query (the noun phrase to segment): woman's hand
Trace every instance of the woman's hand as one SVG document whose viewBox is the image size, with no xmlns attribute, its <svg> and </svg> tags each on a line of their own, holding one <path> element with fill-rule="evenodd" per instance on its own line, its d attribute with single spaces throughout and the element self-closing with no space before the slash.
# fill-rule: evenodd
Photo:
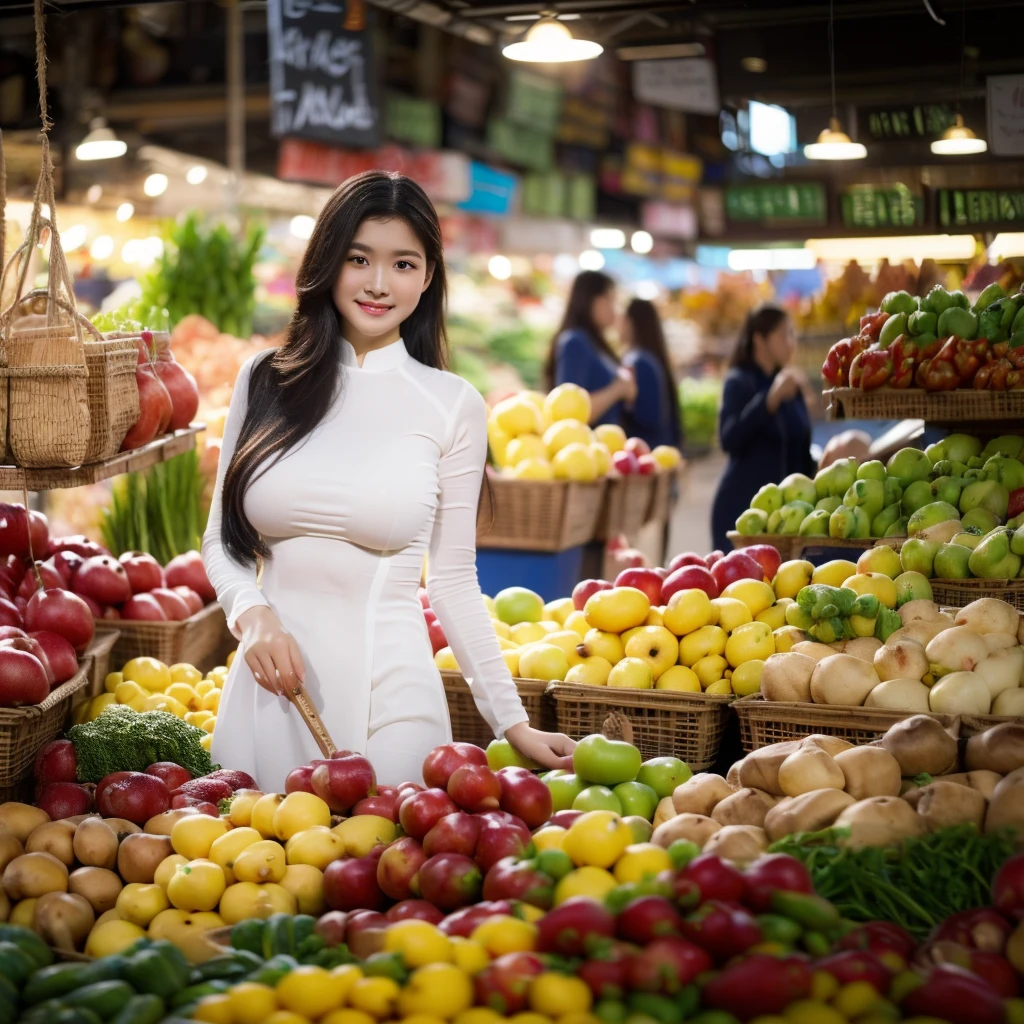
<svg viewBox="0 0 1024 1024">
<path fill-rule="evenodd" d="M 544 732 L 533 728 L 525 721 L 511 727 L 505 732 L 505 736 L 516 750 L 520 753 L 548 769 L 572 769 L 572 752 L 576 744 L 573 740 L 563 734 Z"/>
<path fill-rule="evenodd" d="M 632 404 L 635 400 L 637 396 L 637 387 L 634 373 L 632 369 L 627 367 L 619 367 L 616 374 L 616 383 L 621 400 L 628 405 Z"/>
<path fill-rule="evenodd" d="M 242 631 L 242 641 L 245 659 L 258 685 L 270 692 L 286 697 L 303 683 L 305 671 L 302 656 L 295 639 L 286 631 L 272 611 L 266 607 L 253 607 L 238 617 L 238 624 Z"/>
<path fill-rule="evenodd" d="M 826 445 L 819 464 L 819 469 L 823 469 L 841 458 L 854 457 L 860 462 L 866 461 L 870 456 L 871 437 L 865 431 L 850 429 L 841 432 L 833 436 Z"/>
<path fill-rule="evenodd" d="M 772 382 L 766 400 L 766 405 L 769 412 L 775 413 L 782 403 L 791 399 L 802 389 L 806 381 L 806 377 L 802 370 L 794 367 L 786 367 L 778 372 Z"/>
</svg>

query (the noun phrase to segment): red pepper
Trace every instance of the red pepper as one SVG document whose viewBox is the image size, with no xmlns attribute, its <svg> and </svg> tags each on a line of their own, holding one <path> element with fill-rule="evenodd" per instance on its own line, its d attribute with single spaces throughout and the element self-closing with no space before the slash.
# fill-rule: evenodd
<svg viewBox="0 0 1024 1024">
<path fill-rule="evenodd" d="M 876 341 L 879 337 L 881 329 L 884 324 L 889 317 L 888 313 L 880 311 L 876 313 L 863 316 L 860 320 L 860 333 L 869 337 L 872 341 Z"/>
<path fill-rule="evenodd" d="M 1004 341 L 993 344 L 991 348 L 993 355 L 996 359 L 1004 358 L 1007 354 L 1009 347 L 1009 340 Z"/>
<path fill-rule="evenodd" d="M 956 354 L 958 338 L 950 337 L 943 345 L 938 354 L 930 360 L 921 382 L 925 390 L 934 392 L 952 390 L 958 387 L 961 381 L 954 362 Z"/>
<path fill-rule="evenodd" d="M 1008 349 L 1007 358 L 1013 367 L 1019 370 L 1024 369 L 1024 345 L 1018 345 Z"/>
<path fill-rule="evenodd" d="M 985 364 L 980 367 L 974 378 L 973 387 L 977 390 L 987 390 L 1002 391 L 1006 390 L 1007 377 L 1012 368 L 1012 364 L 1005 357 Z"/>
<path fill-rule="evenodd" d="M 1011 391 L 1024 390 L 1024 369 L 1019 370 L 1015 369 L 1010 371 L 1007 375 L 1006 382 L 1006 390 Z"/>
<path fill-rule="evenodd" d="M 844 339 L 832 345 L 823 364 L 821 372 L 824 379 L 834 387 L 845 387 L 848 376 L 849 365 L 852 360 L 850 339 Z"/>
<path fill-rule="evenodd" d="M 972 380 L 978 370 L 988 358 L 989 346 L 986 339 L 977 339 L 970 341 L 957 338 L 953 358 L 953 362 L 961 381 L 966 382 Z"/>
<path fill-rule="evenodd" d="M 865 391 L 877 389 L 888 382 L 893 373 L 894 361 L 893 353 L 888 349 L 873 349 L 860 354 L 861 370 L 860 387 Z"/>
<path fill-rule="evenodd" d="M 914 371 L 918 356 L 918 351 L 909 339 L 902 335 L 892 343 L 889 350 L 892 357 L 892 371 L 888 386 L 897 389 L 905 389 L 910 387 L 914 377 Z"/>
<path fill-rule="evenodd" d="M 860 388 L 862 380 L 864 351 L 854 356 L 851 362 L 848 378 L 848 385 L 852 388 Z"/>
</svg>

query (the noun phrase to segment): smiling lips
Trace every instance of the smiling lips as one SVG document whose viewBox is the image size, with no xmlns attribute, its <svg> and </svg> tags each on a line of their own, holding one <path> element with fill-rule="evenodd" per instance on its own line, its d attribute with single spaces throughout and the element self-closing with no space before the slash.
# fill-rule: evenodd
<svg viewBox="0 0 1024 1024">
<path fill-rule="evenodd" d="M 357 301 L 357 305 L 368 315 L 373 316 L 381 316 L 389 312 L 394 307 L 392 306 L 362 301 Z"/>
</svg>

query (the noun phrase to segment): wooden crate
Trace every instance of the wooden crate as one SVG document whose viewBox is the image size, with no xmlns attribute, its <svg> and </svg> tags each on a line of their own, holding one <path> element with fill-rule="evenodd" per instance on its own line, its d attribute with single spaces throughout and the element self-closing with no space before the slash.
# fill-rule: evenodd
<svg viewBox="0 0 1024 1024">
<path fill-rule="evenodd" d="M 624 716 L 632 726 L 632 741 L 645 760 L 652 757 L 672 755 L 681 758 L 694 770 L 709 767 L 716 759 L 732 697 L 661 690 L 638 690 L 552 682 L 548 688 L 555 705 L 558 730 L 576 739 L 602 731 L 606 718 L 614 713 Z"/>
<path fill-rule="evenodd" d="M 460 673 L 446 671 L 441 673 L 451 722 L 453 740 L 472 743 L 485 748 L 495 737 L 490 727 L 480 714 L 473 699 L 469 685 Z M 531 726 L 544 731 L 553 731 L 555 727 L 555 718 L 553 705 L 545 693 L 548 683 L 538 680 L 516 679 L 515 683 Z"/>
<path fill-rule="evenodd" d="M 594 538 L 603 506 L 606 484 L 605 480 L 586 483 L 567 481 L 532 481 L 500 476 L 490 476 L 483 492 L 478 519 L 477 544 L 478 548 L 497 548 L 553 552 L 566 550 L 587 543 Z"/>
<path fill-rule="evenodd" d="M 978 421 L 1003 421 L 1016 424 L 1017 430 L 1024 415 L 1024 391 L 978 391 L 966 388 L 943 392 L 928 392 L 921 389 L 893 389 L 884 387 L 869 391 L 846 387 L 827 389 L 823 392 L 827 419 L 876 419 L 889 420 L 922 419 L 928 422 L 947 423 L 960 423 Z"/>
<path fill-rule="evenodd" d="M 189 663 L 203 671 L 213 668 L 226 643 L 233 640 L 227 628 L 225 615 L 218 603 L 214 602 L 184 621 L 162 622 L 127 620 L 96 620 L 97 634 L 116 631 L 119 635 L 110 655 L 110 668 L 116 671 L 133 658 L 146 656 L 153 657 L 166 664 Z"/>
<path fill-rule="evenodd" d="M 774 702 L 764 700 L 759 693 L 736 700 L 732 705 L 739 720 L 742 747 L 747 753 L 775 743 L 802 738 L 816 733 L 843 738 L 855 744 L 863 744 L 879 738 L 893 725 L 919 712 L 795 702 Z M 946 727 L 952 727 L 956 721 L 953 716 L 930 714 Z"/>
<path fill-rule="evenodd" d="M 1001 600 L 1011 605 L 1019 611 L 1024 612 L 1024 579 L 1004 580 L 997 580 L 973 578 L 952 580 L 936 578 L 929 580 L 932 589 L 933 599 L 937 604 L 959 609 L 980 598 L 989 597 Z"/>
</svg>

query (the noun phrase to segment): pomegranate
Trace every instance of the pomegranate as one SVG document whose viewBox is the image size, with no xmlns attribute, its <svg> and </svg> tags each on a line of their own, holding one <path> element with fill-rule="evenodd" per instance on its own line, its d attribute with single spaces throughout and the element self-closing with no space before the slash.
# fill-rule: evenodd
<svg viewBox="0 0 1024 1024">
<path fill-rule="evenodd" d="M 169 621 L 160 603 L 150 594 L 139 594 L 129 599 L 121 608 L 121 618 L 128 620 Z"/>
<path fill-rule="evenodd" d="M 51 540 L 48 553 L 52 556 L 62 551 L 71 551 L 83 558 L 101 555 L 108 555 L 112 554 L 98 543 L 82 535 L 73 535 Z"/>
<path fill-rule="evenodd" d="M 95 629 L 92 612 L 88 604 L 76 594 L 61 589 L 49 589 L 36 593 L 27 604 L 25 622 L 29 632 L 44 630 L 57 633 L 68 641 L 79 654 L 83 653 L 93 638 Z"/>
<path fill-rule="evenodd" d="M 49 522 L 44 513 L 36 510 L 29 510 L 29 524 L 32 552 L 36 558 L 42 558 L 47 554 L 49 545 Z"/>
<path fill-rule="evenodd" d="M 169 621 L 183 621 L 189 617 L 191 613 L 188 605 L 182 597 L 173 590 L 165 588 L 158 588 L 149 595 L 157 600 Z"/>
<path fill-rule="evenodd" d="M 25 630 L 18 627 L 10 626 L 0 626 L 0 640 L 11 639 L 17 637 L 27 637 L 28 635 Z"/>
<path fill-rule="evenodd" d="M 189 587 L 206 603 L 216 600 L 216 594 L 207 576 L 201 554 L 197 551 L 191 551 L 173 558 L 165 568 L 166 585 L 171 588 L 181 585 Z"/>
<path fill-rule="evenodd" d="M 102 609 L 101 618 L 105 620 L 120 620 L 122 616 L 119 609 L 115 607 L 109 606 Z"/>
<path fill-rule="evenodd" d="M 153 364 L 157 375 L 169 393 L 172 405 L 172 415 L 169 425 L 170 430 L 184 429 L 189 426 L 198 411 L 199 401 L 198 387 L 193 376 L 168 353 L 168 359 L 162 359 Z"/>
<path fill-rule="evenodd" d="M 66 588 L 70 588 L 71 582 L 84 560 L 82 556 L 71 550 L 64 550 L 54 553 L 45 564 L 50 565 L 60 574 Z"/>
<path fill-rule="evenodd" d="M 16 604 L 4 598 L 0 598 L 0 626 L 11 626 L 20 627 L 24 626 L 22 614 Z"/>
<path fill-rule="evenodd" d="M 119 559 L 127 574 L 132 594 L 137 594 L 149 592 L 164 586 L 164 576 L 163 569 L 152 555 L 144 552 L 129 551 L 122 554 Z"/>
<path fill-rule="evenodd" d="M 0 503 L 0 555 L 14 555 L 20 558 L 29 558 L 29 518 L 23 505 L 17 504 Z M 36 554 L 46 553 L 42 551 Z"/>
<path fill-rule="evenodd" d="M 50 692 L 50 684 L 45 670 L 39 659 L 29 652 L 10 646 L 18 641 L 14 640 L 0 643 L 0 706 L 9 707 L 40 704 Z"/>
<path fill-rule="evenodd" d="M 29 636 L 11 638 L 0 642 L 0 648 L 10 647 L 14 649 L 26 652 L 34 656 L 41 664 L 47 677 L 48 685 L 52 687 L 54 683 L 54 675 L 43 647 L 38 641 Z"/>
<path fill-rule="evenodd" d="M 62 636 L 53 632 L 44 630 L 32 633 L 31 638 L 41 646 L 49 663 L 54 679 L 54 684 L 60 684 L 73 677 L 78 672 L 78 663 L 76 654 L 71 644 Z"/>
<path fill-rule="evenodd" d="M 162 779 L 145 773 L 131 772 L 97 790 L 97 808 L 104 817 L 117 817 L 124 818 L 141 826 L 151 818 L 169 809 L 171 805 L 170 793 Z"/>
<path fill-rule="evenodd" d="M 204 604 L 202 598 L 194 591 L 190 587 L 180 585 L 173 588 L 173 592 L 181 596 L 189 608 L 190 614 L 195 614 L 203 610 Z"/>
<path fill-rule="evenodd" d="M 169 393 L 153 369 L 146 365 L 139 365 L 136 370 L 136 381 L 139 393 L 140 415 L 128 432 L 121 446 L 122 451 L 133 450 L 149 443 L 162 433 L 161 426 L 165 421 L 169 423 L 173 410 Z"/>
<path fill-rule="evenodd" d="M 133 595 L 125 567 L 117 560 L 109 556 L 95 556 L 85 559 L 74 578 L 72 590 L 81 596 L 88 597 L 100 605 L 121 605 Z"/>
<path fill-rule="evenodd" d="M 60 572 L 54 567 L 43 562 L 35 562 L 35 570 L 38 570 L 41 587 L 35 571 L 31 568 L 26 572 L 16 594 L 28 601 L 38 589 L 66 589 L 66 584 Z"/>
<path fill-rule="evenodd" d="M 41 788 L 35 803 L 50 816 L 51 820 L 58 821 L 65 818 L 87 813 L 93 810 L 93 793 L 90 788 L 73 782 L 66 781 L 49 784 Z"/>
<path fill-rule="evenodd" d="M 46 744 L 38 753 L 34 765 L 33 774 L 38 785 L 45 786 L 57 782 L 74 782 L 76 778 L 77 757 L 71 740 L 59 739 Z"/>
<path fill-rule="evenodd" d="M 77 595 L 83 600 L 94 618 L 104 618 L 108 617 L 107 613 L 110 609 L 105 609 L 90 597 L 86 597 L 81 595 Z"/>
</svg>

